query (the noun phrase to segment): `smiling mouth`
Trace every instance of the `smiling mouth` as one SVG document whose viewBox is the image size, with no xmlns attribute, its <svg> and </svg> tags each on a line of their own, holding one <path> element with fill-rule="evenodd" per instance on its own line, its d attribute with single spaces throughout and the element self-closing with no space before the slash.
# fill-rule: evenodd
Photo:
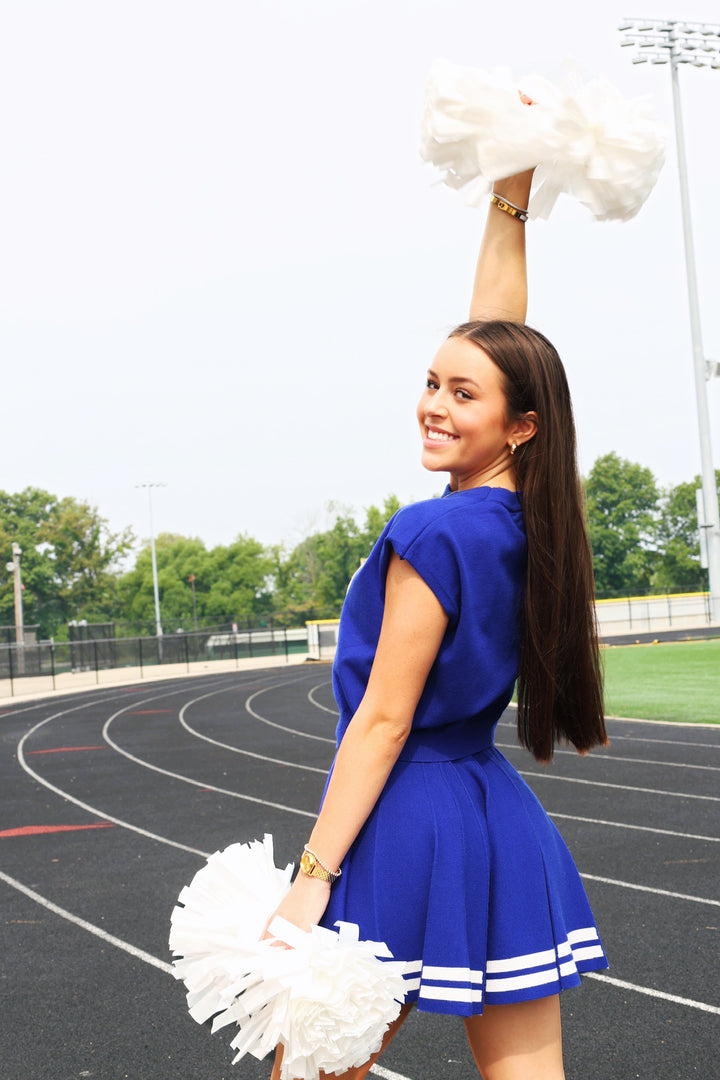
<svg viewBox="0 0 720 1080">
<path fill-rule="evenodd" d="M 426 438 L 429 440 L 440 443 L 446 443 L 454 441 L 459 437 L 457 436 L 437 429 L 426 427 Z"/>
</svg>

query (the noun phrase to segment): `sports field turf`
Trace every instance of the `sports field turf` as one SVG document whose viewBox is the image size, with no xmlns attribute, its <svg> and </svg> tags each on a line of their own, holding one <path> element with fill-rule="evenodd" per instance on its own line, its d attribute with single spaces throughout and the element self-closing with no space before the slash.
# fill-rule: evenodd
<svg viewBox="0 0 720 1080">
<path fill-rule="evenodd" d="M 605 668 L 606 715 L 671 721 L 720 723 L 720 639 L 705 641 L 610 647 L 601 649 Z"/>
</svg>

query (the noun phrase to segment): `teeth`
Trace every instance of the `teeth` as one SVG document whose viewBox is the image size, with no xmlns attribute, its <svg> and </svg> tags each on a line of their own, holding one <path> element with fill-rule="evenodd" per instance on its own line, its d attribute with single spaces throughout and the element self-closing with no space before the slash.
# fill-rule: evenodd
<svg viewBox="0 0 720 1080">
<path fill-rule="evenodd" d="M 432 440 L 448 442 L 453 440 L 456 436 L 439 431 L 427 430 L 427 437 Z"/>
</svg>

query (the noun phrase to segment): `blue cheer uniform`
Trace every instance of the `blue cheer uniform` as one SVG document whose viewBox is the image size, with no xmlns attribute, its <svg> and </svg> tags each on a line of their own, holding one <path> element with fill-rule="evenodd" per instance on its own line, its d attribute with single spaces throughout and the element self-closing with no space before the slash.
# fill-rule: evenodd
<svg viewBox="0 0 720 1080">
<path fill-rule="evenodd" d="M 386 942 L 395 958 L 404 962 L 408 998 L 425 1011 L 470 1015 L 482 1012 L 483 1006 L 539 998 L 579 984 L 579 973 L 608 966 L 578 871 L 563 840 L 527 784 L 493 744 L 495 726 L 510 701 L 516 676 L 527 549 L 520 496 L 501 488 L 478 487 L 406 506 L 394 515 L 349 587 L 342 614 L 333 673 L 333 687 L 339 708 L 338 745 L 365 692 L 382 623 L 387 569 L 392 552 L 408 561 L 431 589 L 448 615 L 447 629 L 415 712 L 411 733 L 374 808 L 342 864 L 342 875 L 334 886 L 322 924 L 332 927 L 337 919 L 359 924 L 361 938 Z"/>
</svg>

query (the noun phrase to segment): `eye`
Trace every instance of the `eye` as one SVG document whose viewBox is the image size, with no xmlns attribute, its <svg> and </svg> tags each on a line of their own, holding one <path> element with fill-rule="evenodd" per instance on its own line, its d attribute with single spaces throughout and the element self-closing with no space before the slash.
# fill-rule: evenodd
<svg viewBox="0 0 720 1080">
<path fill-rule="evenodd" d="M 438 385 L 434 379 L 429 376 L 426 380 L 426 388 L 434 390 L 438 388 Z"/>
<path fill-rule="evenodd" d="M 466 401 L 472 400 L 472 395 L 462 388 L 458 388 L 456 391 L 456 395 L 462 400 L 468 400 Z"/>
</svg>

